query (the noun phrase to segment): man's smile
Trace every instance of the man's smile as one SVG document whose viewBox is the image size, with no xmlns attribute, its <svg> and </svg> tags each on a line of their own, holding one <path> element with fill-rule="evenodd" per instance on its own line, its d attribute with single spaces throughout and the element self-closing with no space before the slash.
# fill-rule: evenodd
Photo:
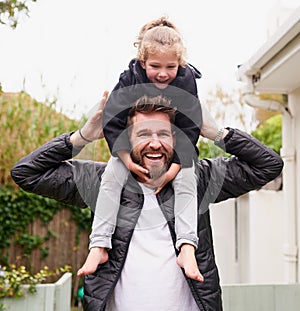
<svg viewBox="0 0 300 311">
<path fill-rule="evenodd" d="M 146 153 L 144 156 L 151 160 L 162 159 L 163 155 L 162 153 Z"/>
</svg>

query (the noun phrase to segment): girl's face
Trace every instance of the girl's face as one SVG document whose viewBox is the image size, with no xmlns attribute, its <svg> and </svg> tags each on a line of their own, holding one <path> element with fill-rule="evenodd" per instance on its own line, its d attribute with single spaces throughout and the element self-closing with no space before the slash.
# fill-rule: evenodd
<svg viewBox="0 0 300 311">
<path fill-rule="evenodd" d="M 148 79 L 153 83 L 160 89 L 165 89 L 175 78 L 177 74 L 179 63 L 177 55 L 173 52 L 158 52 L 153 54 L 149 54 L 148 58 L 145 62 L 141 62 L 142 67 L 145 69 Z"/>
</svg>

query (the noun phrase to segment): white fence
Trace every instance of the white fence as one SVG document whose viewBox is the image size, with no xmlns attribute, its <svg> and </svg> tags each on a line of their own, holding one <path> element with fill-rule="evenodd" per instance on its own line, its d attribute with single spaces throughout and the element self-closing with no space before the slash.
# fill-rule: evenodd
<svg viewBox="0 0 300 311">
<path fill-rule="evenodd" d="M 300 284 L 270 285 L 247 285 L 225 285 L 222 287 L 223 297 L 223 307 L 224 311 L 299 311 L 300 309 Z"/>
<path fill-rule="evenodd" d="M 0 304 L 3 304 L 5 311 L 71 311 L 71 297 L 72 275 L 71 273 L 65 273 L 56 283 L 50 284 L 38 284 L 36 287 L 37 292 L 34 294 L 26 294 L 25 296 L 18 298 L 10 298 L 0 299 Z"/>
</svg>

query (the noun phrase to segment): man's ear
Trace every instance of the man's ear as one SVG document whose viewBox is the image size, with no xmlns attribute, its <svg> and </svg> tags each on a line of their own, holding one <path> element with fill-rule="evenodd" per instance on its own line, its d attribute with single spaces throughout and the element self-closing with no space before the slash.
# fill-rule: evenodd
<svg viewBox="0 0 300 311">
<path fill-rule="evenodd" d="M 177 145 L 176 144 L 176 131 L 173 131 L 172 134 L 173 142 L 173 146 Z"/>
</svg>

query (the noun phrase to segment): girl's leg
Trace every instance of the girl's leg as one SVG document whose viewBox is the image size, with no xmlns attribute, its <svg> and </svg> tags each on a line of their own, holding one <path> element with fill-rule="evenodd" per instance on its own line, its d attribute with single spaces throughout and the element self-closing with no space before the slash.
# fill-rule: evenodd
<svg viewBox="0 0 300 311">
<path fill-rule="evenodd" d="M 175 196 L 175 203 L 174 207 L 175 219 L 176 243 L 176 247 L 180 252 L 176 262 L 184 269 L 187 276 L 193 279 L 200 281 L 204 280 L 198 268 L 195 256 L 195 250 L 198 246 L 197 223 L 198 216 L 197 201 L 197 177 L 193 166 L 189 168 L 182 168 L 174 179 L 173 184 Z"/>
<path fill-rule="evenodd" d="M 121 192 L 128 175 L 128 170 L 120 159 L 116 157 L 111 157 L 103 174 L 96 205 L 92 227 L 92 231 L 90 235 L 89 254 L 82 268 L 78 271 L 77 275 L 81 275 L 93 273 L 97 269 L 98 264 L 106 262 L 108 259 L 107 249 L 112 248 L 111 239 L 115 229 L 117 216 L 120 204 L 120 200 Z"/>
<path fill-rule="evenodd" d="M 111 238 L 116 226 L 116 221 L 120 203 L 121 192 L 128 175 L 128 170 L 120 159 L 116 157 L 111 157 L 102 176 L 101 183 L 96 205 L 90 238 L 89 248 L 97 246 L 104 247 L 110 249 L 111 247 Z"/>
<path fill-rule="evenodd" d="M 197 209 L 197 178 L 193 167 L 183 168 L 179 171 L 173 182 L 173 186 L 175 195 L 175 203 L 174 207 L 175 219 L 175 229 L 177 237 L 176 244 L 176 248 L 179 250 L 182 245 L 186 243 L 190 244 L 197 248 L 198 243 L 197 228 L 197 218 L 198 214 Z"/>
</svg>

